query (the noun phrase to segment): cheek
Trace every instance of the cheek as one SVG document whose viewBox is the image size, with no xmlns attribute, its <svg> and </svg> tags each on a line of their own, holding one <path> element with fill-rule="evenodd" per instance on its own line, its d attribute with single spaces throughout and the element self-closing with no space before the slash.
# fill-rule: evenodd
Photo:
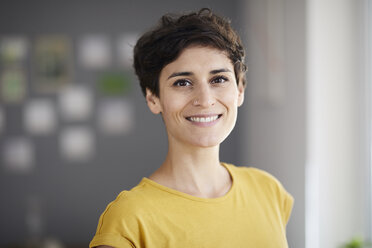
<svg viewBox="0 0 372 248">
<path fill-rule="evenodd" d="M 238 104 L 238 91 L 236 90 L 231 90 L 227 92 L 223 92 L 223 94 L 221 94 L 221 98 L 224 103 L 225 103 L 228 108 L 237 108 Z"/>
<path fill-rule="evenodd" d="M 163 107 L 163 111 L 165 115 L 170 116 L 180 115 L 183 108 L 185 105 L 184 101 L 180 98 L 174 97 L 170 97 L 172 98 L 168 98 L 162 103 Z"/>
</svg>

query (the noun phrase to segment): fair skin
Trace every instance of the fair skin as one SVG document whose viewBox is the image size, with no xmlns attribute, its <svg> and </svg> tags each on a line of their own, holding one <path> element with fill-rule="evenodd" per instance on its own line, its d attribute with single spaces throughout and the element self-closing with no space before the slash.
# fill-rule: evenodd
<svg viewBox="0 0 372 248">
<path fill-rule="evenodd" d="M 233 65 L 225 53 L 217 49 L 208 47 L 193 46 L 185 49 L 177 59 L 163 68 L 159 78 L 159 98 L 147 89 L 146 101 L 152 113 L 162 115 L 168 136 L 168 152 L 164 163 L 149 178 L 157 183 L 194 196 L 204 198 L 214 198 L 223 196 L 228 192 L 232 184 L 231 178 L 225 167 L 221 166 L 219 158 L 219 148 L 221 143 L 230 133 L 235 125 L 237 114 L 237 109 L 244 101 L 244 87 L 242 83 L 237 84 L 235 77 Z M 109 246 L 98 246 L 102 248 L 109 248 Z"/>
</svg>

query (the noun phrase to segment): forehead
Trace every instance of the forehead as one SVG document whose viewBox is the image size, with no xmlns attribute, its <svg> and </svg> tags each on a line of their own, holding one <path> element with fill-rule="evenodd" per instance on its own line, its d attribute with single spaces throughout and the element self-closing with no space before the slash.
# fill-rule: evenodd
<svg viewBox="0 0 372 248">
<path fill-rule="evenodd" d="M 225 68 L 232 70 L 233 66 L 232 62 L 228 57 L 226 52 L 220 50 L 212 47 L 193 46 L 184 49 L 180 54 L 177 59 L 167 65 L 162 69 L 161 74 L 162 75 L 170 74 L 176 72 L 181 71 L 200 72 L 205 71 L 209 72 L 209 71 L 218 69 Z"/>
</svg>

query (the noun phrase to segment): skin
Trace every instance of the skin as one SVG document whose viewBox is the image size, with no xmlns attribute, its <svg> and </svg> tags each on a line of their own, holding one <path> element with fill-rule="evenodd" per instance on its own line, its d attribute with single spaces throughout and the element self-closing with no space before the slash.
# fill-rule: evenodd
<svg viewBox="0 0 372 248">
<path fill-rule="evenodd" d="M 214 48 L 196 46 L 185 49 L 175 61 L 165 66 L 160 74 L 159 83 L 160 94 L 157 98 L 151 91 L 147 90 L 146 100 L 149 108 L 155 114 L 161 114 L 167 130 L 169 146 L 167 156 L 163 164 L 149 178 L 157 183 L 194 196 L 205 198 L 214 198 L 223 196 L 228 192 L 232 184 L 231 178 L 225 167 L 221 166 L 219 158 L 219 148 L 224 139 L 230 134 L 236 122 L 238 107 L 242 105 L 244 98 L 244 87 L 242 83 L 237 84 L 232 63 L 225 53 Z M 203 123 L 190 121 L 190 117 L 209 117 L 218 116 L 218 120 Z M 110 246 L 97 246 L 101 248 L 110 248 Z"/>
</svg>

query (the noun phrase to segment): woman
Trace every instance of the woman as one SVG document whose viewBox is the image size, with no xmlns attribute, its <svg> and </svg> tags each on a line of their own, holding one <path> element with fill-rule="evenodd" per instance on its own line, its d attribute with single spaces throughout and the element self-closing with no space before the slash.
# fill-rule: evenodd
<svg viewBox="0 0 372 248">
<path fill-rule="evenodd" d="M 138 41 L 134 50 L 134 66 L 149 108 L 155 114 L 161 114 L 167 131 L 169 147 L 164 163 L 150 177 L 144 178 L 133 190 L 121 192 L 115 201 L 110 203 L 100 218 L 96 234 L 89 247 L 207 247 L 211 248 L 242 247 L 288 247 L 285 234 L 285 229 L 292 207 L 293 199 L 276 179 L 261 170 L 221 163 L 219 159 L 219 149 L 221 142 L 231 133 L 236 121 L 238 108 L 244 101 L 245 78 L 244 52 L 240 39 L 227 20 L 214 14 L 208 9 L 203 9 L 198 12 L 180 16 L 169 15 L 163 16 L 159 25 L 142 36 Z"/>
</svg>

